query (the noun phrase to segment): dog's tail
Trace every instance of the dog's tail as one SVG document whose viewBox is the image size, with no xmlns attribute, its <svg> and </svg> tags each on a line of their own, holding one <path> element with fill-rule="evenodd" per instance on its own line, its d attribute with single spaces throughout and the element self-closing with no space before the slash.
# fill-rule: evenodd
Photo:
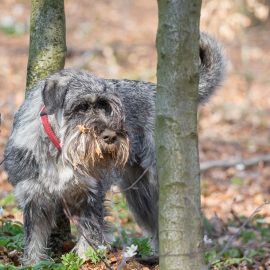
<svg viewBox="0 0 270 270">
<path fill-rule="evenodd" d="M 216 40 L 205 33 L 202 32 L 200 35 L 200 61 L 201 59 L 199 70 L 200 75 L 199 84 L 199 103 L 203 103 L 213 94 L 216 89 L 222 82 L 224 78 L 226 67 L 225 56 L 224 58 L 223 50 L 221 46 Z"/>
</svg>

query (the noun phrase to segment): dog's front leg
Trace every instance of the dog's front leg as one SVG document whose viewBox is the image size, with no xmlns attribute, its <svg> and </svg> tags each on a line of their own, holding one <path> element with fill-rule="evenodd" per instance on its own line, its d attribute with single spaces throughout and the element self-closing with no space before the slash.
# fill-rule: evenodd
<svg viewBox="0 0 270 270">
<path fill-rule="evenodd" d="M 89 247 L 96 249 L 100 246 L 105 244 L 104 234 L 102 229 L 102 225 L 96 224 L 95 218 L 91 220 L 87 221 L 81 221 L 78 227 L 79 236 L 78 241 L 74 249 L 78 255 L 82 258 L 85 258 L 86 256 L 85 254 Z M 90 219 L 89 217 L 86 219 Z"/>
<path fill-rule="evenodd" d="M 54 204 L 49 200 L 44 199 L 44 194 L 36 197 L 26 203 L 23 208 L 24 221 L 25 237 L 25 243 L 23 259 L 23 264 L 28 265 L 36 263 L 40 260 L 48 258 L 46 251 L 48 242 L 51 232 L 52 227 L 55 225 L 55 211 Z"/>
<path fill-rule="evenodd" d="M 71 213 L 77 224 L 78 232 L 79 236 L 78 241 L 74 249 L 80 257 L 85 258 L 85 253 L 89 247 L 98 248 L 98 246 L 105 244 L 106 227 L 104 220 L 104 208 L 103 204 L 104 200 L 104 195 L 102 191 L 99 191 L 95 193 L 88 191 L 79 197 L 76 203 L 76 199 L 71 206 L 70 204 L 68 212 Z"/>
</svg>

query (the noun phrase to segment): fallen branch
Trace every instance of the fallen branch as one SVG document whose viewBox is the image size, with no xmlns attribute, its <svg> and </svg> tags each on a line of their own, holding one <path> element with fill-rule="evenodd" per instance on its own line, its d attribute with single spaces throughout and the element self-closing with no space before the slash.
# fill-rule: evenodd
<svg viewBox="0 0 270 270">
<path fill-rule="evenodd" d="M 234 167 L 238 165 L 240 165 L 244 167 L 252 166 L 256 165 L 261 162 L 270 162 L 270 154 L 266 154 L 268 155 L 261 155 L 253 157 L 249 159 L 243 159 L 239 158 L 226 160 L 216 160 L 201 162 L 200 167 L 201 172 L 206 171 L 213 168 L 225 168 Z"/>
</svg>

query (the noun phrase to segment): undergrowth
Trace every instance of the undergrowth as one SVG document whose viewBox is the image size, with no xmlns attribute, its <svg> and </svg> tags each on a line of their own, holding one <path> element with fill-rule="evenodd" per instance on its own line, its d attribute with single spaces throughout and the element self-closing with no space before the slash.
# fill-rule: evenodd
<svg viewBox="0 0 270 270">
<path fill-rule="evenodd" d="M 270 225 L 261 217 L 257 217 L 245 224 L 246 217 L 236 217 L 227 223 L 221 222 L 222 232 L 216 232 L 216 228 L 206 219 L 205 226 L 208 236 L 212 240 L 208 244 L 204 255 L 206 263 L 210 269 L 220 269 L 224 270 L 237 269 L 257 269 L 256 266 L 264 264 L 268 261 L 270 267 Z M 107 260 L 109 251 L 102 245 L 96 250 L 89 248 L 85 254 L 85 260 L 78 257 L 75 253 L 71 252 L 65 254 L 60 257 L 50 261 L 42 261 L 37 264 L 26 267 L 21 267 L 19 259 L 21 257 L 23 249 L 23 226 L 20 222 L 8 219 L 0 216 L 0 270 L 78 270 L 86 261 L 95 265 L 99 264 L 102 260 Z M 133 253 L 130 256 L 145 258 L 154 255 L 149 239 L 138 237 L 138 233 L 131 229 L 130 223 L 126 228 L 124 223 L 123 229 L 115 228 L 115 240 L 113 246 L 114 250 L 123 250 L 123 254 Z M 14 200 L 13 196 L 9 196 L 0 201 L 6 210 L 12 204 L 11 211 L 19 211 L 14 208 Z M 121 213 L 120 219 L 126 219 L 128 215 L 126 206 L 121 199 L 116 209 Z"/>
</svg>

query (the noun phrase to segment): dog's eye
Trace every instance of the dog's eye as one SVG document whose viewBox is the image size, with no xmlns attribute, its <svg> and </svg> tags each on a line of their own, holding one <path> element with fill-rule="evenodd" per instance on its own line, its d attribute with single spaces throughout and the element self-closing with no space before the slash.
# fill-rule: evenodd
<svg viewBox="0 0 270 270">
<path fill-rule="evenodd" d="M 77 105 L 74 109 L 75 112 L 86 112 L 89 108 L 89 104 L 85 103 L 84 103 Z"/>
<path fill-rule="evenodd" d="M 110 114 L 112 110 L 111 111 L 111 107 L 107 101 L 102 99 L 101 99 L 97 100 L 97 101 L 95 105 L 95 108 L 100 110 L 104 110 L 106 114 Z"/>
</svg>

